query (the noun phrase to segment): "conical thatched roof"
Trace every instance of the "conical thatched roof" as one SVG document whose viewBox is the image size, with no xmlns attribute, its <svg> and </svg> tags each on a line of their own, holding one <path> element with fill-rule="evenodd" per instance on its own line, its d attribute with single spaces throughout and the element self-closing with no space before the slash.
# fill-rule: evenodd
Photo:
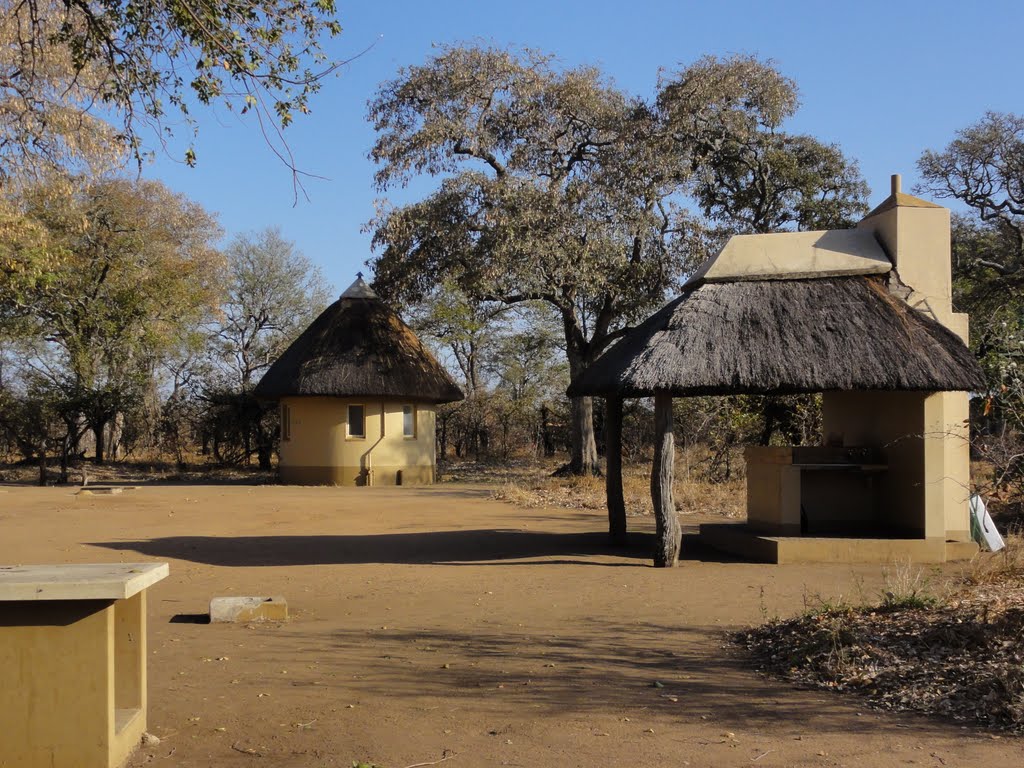
<svg viewBox="0 0 1024 768">
<path fill-rule="evenodd" d="M 570 395 L 648 396 L 661 389 L 678 396 L 751 393 L 774 394 L 864 389 L 936 391 L 976 390 L 985 385 L 980 368 L 965 344 L 942 324 L 915 310 L 890 293 L 880 277 L 860 276 L 786 280 L 754 280 L 696 284 L 626 335 L 583 372 L 569 387 Z"/>
<path fill-rule="evenodd" d="M 461 400 L 464 395 L 447 373 L 397 314 L 384 304 L 360 277 L 338 300 L 324 311 L 296 340 L 267 371 L 255 389 L 256 396 L 272 399 L 290 396 L 380 397 L 439 403 Z"/>
</svg>

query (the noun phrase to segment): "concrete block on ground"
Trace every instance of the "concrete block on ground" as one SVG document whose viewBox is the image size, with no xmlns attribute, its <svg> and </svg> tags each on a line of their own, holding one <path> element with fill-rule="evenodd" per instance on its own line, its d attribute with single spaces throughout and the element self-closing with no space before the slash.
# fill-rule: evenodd
<svg viewBox="0 0 1024 768">
<path fill-rule="evenodd" d="M 130 491 L 135 490 L 138 486 L 115 486 L 93 485 L 82 485 L 75 495 L 83 495 L 87 496 L 100 494 L 105 495 L 117 495 L 121 494 L 125 491 Z"/>
<path fill-rule="evenodd" d="M 211 598 L 209 613 L 211 623 L 225 622 L 240 623 L 268 621 L 286 621 L 288 617 L 287 601 L 281 596 L 231 596 Z"/>
</svg>

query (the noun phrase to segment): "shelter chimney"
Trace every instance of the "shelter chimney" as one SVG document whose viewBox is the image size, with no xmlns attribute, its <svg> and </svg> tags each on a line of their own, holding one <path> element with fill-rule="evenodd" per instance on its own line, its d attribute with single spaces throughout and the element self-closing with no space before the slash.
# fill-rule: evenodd
<svg viewBox="0 0 1024 768">
<path fill-rule="evenodd" d="M 949 209 L 901 192 L 901 175 L 893 174 L 891 178 L 891 195 L 858 223 L 857 228 L 871 231 L 882 245 L 893 264 L 900 280 L 913 291 L 907 299 L 911 306 L 930 315 L 967 341 L 967 316 L 953 313 L 952 303 L 950 213 Z"/>
</svg>

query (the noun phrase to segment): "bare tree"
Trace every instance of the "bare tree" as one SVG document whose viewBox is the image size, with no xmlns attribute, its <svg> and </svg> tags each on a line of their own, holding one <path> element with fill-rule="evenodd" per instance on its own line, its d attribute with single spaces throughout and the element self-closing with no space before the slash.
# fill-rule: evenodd
<svg viewBox="0 0 1024 768">
<path fill-rule="evenodd" d="M 255 233 L 236 236 L 226 249 L 228 268 L 226 295 L 217 320 L 211 327 L 211 372 L 204 387 L 206 429 L 213 437 L 215 456 L 226 463 L 247 462 L 255 450 L 261 469 L 269 469 L 276 439 L 276 412 L 267 404 L 256 400 L 251 393 L 261 375 L 329 302 L 329 293 L 321 271 L 274 227 Z"/>
</svg>

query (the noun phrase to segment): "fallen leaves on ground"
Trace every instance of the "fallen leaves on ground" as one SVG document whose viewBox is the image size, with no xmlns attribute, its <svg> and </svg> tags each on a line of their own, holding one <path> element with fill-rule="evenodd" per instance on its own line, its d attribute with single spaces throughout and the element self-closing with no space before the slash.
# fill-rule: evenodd
<svg viewBox="0 0 1024 768">
<path fill-rule="evenodd" d="M 774 622 L 737 634 L 735 639 L 749 650 L 762 671 L 803 685 L 862 694 L 874 707 L 895 711 L 913 711 L 1024 734 L 1024 582 L 1018 581 L 970 589 L 935 607 L 844 608 L 815 611 L 793 619 Z"/>
</svg>

